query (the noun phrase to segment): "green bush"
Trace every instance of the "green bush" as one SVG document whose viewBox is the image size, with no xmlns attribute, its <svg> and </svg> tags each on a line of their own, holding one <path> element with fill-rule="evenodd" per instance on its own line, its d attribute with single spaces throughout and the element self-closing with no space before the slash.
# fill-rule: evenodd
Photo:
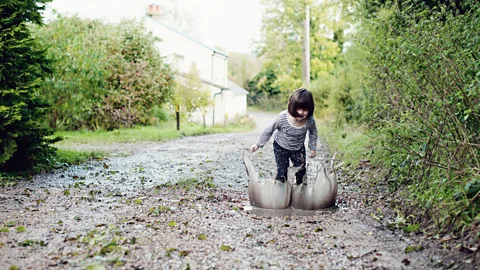
<svg viewBox="0 0 480 270">
<path fill-rule="evenodd" d="M 478 196 L 467 196 L 466 186 L 480 176 L 480 71 L 480 32 L 480 3 L 476 1 L 462 1 L 447 5 L 432 1 L 407 0 L 403 2 L 366 0 L 361 2 L 362 19 L 355 42 L 355 49 L 363 57 L 354 65 L 362 76 L 361 81 L 350 94 L 354 103 L 346 113 L 359 122 L 367 123 L 382 148 L 389 151 L 388 160 L 392 170 L 389 183 L 391 190 L 405 189 L 419 208 L 425 211 L 427 218 L 423 217 L 424 225 L 431 225 L 440 230 L 460 229 L 472 223 L 479 213 Z"/>
<path fill-rule="evenodd" d="M 156 106 L 152 108 L 152 113 L 155 118 L 160 122 L 166 122 L 172 120 L 173 118 L 170 111 L 162 107 Z"/>
<path fill-rule="evenodd" d="M 158 120 L 151 115 L 155 107 L 161 106 L 171 99 L 173 80 L 173 73 L 163 60 L 155 45 L 159 40 L 147 32 L 140 23 L 132 21 L 124 21 L 119 24 L 107 24 L 97 20 L 89 20 L 76 17 L 65 17 L 59 16 L 44 27 L 34 29 L 35 34 L 44 46 L 48 46 L 48 54 L 49 58 L 56 61 L 54 72 L 42 86 L 42 94 L 55 105 L 54 110 L 50 117 L 51 126 L 69 130 L 86 129 L 101 129 L 110 130 L 122 127 L 130 127 L 136 124 L 152 124 Z"/>
<path fill-rule="evenodd" d="M 271 69 L 266 69 L 259 73 L 247 83 L 247 89 L 249 92 L 247 99 L 248 104 L 257 106 L 264 105 L 264 100 L 274 99 L 279 99 L 280 89 L 274 85 L 277 78 L 275 71 Z"/>
<path fill-rule="evenodd" d="M 46 58 L 44 49 L 31 36 L 27 23 L 42 24 L 41 11 L 44 7 L 45 0 L 5 0 L 0 5 L 0 55 L 2 60 L 0 66 L 0 171 L 15 171 L 29 169 L 38 164 L 47 161 L 49 157 L 54 155 L 54 149 L 49 145 L 57 140 L 45 138 L 53 133 L 44 120 L 52 107 L 43 101 L 37 91 L 45 75 L 50 71 L 49 66 L 50 62 Z"/>
<path fill-rule="evenodd" d="M 175 106 L 179 105 L 179 111 L 183 118 L 185 116 L 190 115 L 196 111 L 199 112 L 204 111 L 213 104 L 213 100 L 210 92 L 208 88 L 201 81 L 199 72 L 196 65 L 192 65 L 189 72 L 182 76 L 177 77 L 175 91 L 172 102 Z"/>
</svg>

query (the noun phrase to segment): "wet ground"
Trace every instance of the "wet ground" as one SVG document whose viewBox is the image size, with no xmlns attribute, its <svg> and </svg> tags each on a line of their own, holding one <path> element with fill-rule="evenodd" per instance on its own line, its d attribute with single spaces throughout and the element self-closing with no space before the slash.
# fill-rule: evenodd
<svg viewBox="0 0 480 270">
<path fill-rule="evenodd" d="M 356 186 L 349 184 L 339 175 L 339 193 L 336 207 L 322 211 L 264 210 L 248 206 L 247 177 L 242 161 L 243 154 L 248 155 L 263 178 L 274 177 L 275 167 L 271 139 L 267 146 L 252 155 L 246 149 L 255 142 L 261 130 L 275 115 L 254 112 L 258 128 L 252 132 L 189 137 L 164 143 L 143 142 L 134 144 L 88 145 L 71 145 L 72 148 L 106 150 L 113 154 L 108 159 L 73 167 L 50 174 L 37 175 L 32 181 L 19 183 L 16 187 L 0 190 L 0 269 L 8 269 L 13 266 L 23 269 L 250 269 L 258 268 L 273 269 L 441 269 L 446 268 L 475 269 L 471 263 L 459 262 L 457 254 L 439 248 L 439 244 L 418 236 L 409 236 L 400 231 L 387 229 L 381 208 L 363 206 L 364 199 Z M 322 147 L 317 158 L 308 161 L 309 173 L 313 172 L 318 164 L 328 157 L 327 151 Z"/>
</svg>

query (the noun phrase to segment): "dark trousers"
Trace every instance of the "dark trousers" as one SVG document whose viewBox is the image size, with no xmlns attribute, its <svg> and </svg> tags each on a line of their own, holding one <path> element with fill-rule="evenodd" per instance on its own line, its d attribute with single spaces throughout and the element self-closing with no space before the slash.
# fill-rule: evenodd
<svg viewBox="0 0 480 270">
<path fill-rule="evenodd" d="M 287 181 L 287 176 L 289 164 L 289 160 L 291 160 L 294 166 L 297 167 L 301 166 L 301 168 L 296 174 L 296 183 L 300 185 L 303 181 L 303 178 L 306 173 L 306 157 L 305 159 L 306 153 L 305 146 L 298 150 L 294 151 L 289 150 L 282 148 L 275 140 L 273 143 L 274 155 L 276 160 L 277 166 L 277 171 L 276 180 L 283 182 Z"/>
</svg>

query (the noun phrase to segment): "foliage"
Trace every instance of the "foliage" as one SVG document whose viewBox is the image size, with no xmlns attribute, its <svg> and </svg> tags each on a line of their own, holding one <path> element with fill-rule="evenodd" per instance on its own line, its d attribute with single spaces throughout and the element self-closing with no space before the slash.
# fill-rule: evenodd
<svg viewBox="0 0 480 270">
<path fill-rule="evenodd" d="M 196 66 L 192 65 L 189 73 L 182 76 L 178 76 L 176 82 L 175 93 L 173 99 L 173 104 L 180 106 L 180 112 L 186 112 L 190 114 L 198 110 L 206 110 L 207 107 L 211 105 L 213 101 L 209 90 L 202 82 L 200 78 L 199 72 Z"/>
<path fill-rule="evenodd" d="M 278 97 L 274 97 L 262 96 L 257 100 L 257 104 L 256 107 L 261 108 L 261 111 L 264 111 L 277 113 L 286 109 L 287 107 L 287 102 L 284 101 L 277 96 Z"/>
<path fill-rule="evenodd" d="M 344 116 L 358 122 L 366 123 L 373 133 L 380 147 L 390 153 L 384 156 L 391 169 L 389 185 L 392 190 L 405 190 L 422 214 L 423 225 L 442 231 L 458 230 L 463 229 L 479 218 L 479 195 L 475 182 L 480 176 L 480 132 L 480 66 L 479 62 L 480 40 L 480 2 L 471 0 L 446 4 L 436 1 L 422 1 L 416 0 L 390 1 L 365 0 L 357 7 L 361 18 L 353 50 L 358 53 L 356 60 L 349 66 L 360 80 L 358 84 L 349 91 L 350 105 L 343 108 Z"/>
<path fill-rule="evenodd" d="M 354 125 L 347 125 L 339 126 L 332 122 L 328 121 L 319 121 L 317 125 L 319 137 L 321 137 L 329 147 L 332 153 L 336 152 L 340 153 L 341 157 L 339 157 L 342 161 L 345 168 L 354 169 L 358 166 L 362 159 L 367 160 L 371 158 L 372 150 L 367 148 L 371 143 L 371 138 L 368 137 L 363 127 Z M 353 173 L 358 174 L 355 170 Z"/>
<path fill-rule="evenodd" d="M 278 103 L 285 104 L 293 90 L 302 86 L 304 25 L 306 6 L 310 9 L 310 78 L 312 82 L 309 88 L 313 94 L 316 106 L 316 115 L 325 117 L 331 115 L 339 114 L 343 115 L 343 108 L 350 106 L 349 92 L 355 82 L 350 75 L 350 70 L 346 67 L 343 53 L 349 35 L 344 32 L 352 25 L 352 21 L 350 9 L 351 5 L 348 0 L 337 0 L 319 1 L 315 0 L 299 1 L 285 0 L 279 1 L 266 0 L 262 1 L 265 8 L 262 21 L 262 36 L 257 48 L 258 53 L 265 58 L 264 69 L 248 83 L 249 97 L 249 104 L 259 106 L 272 105 L 276 99 Z"/>
<path fill-rule="evenodd" d="M 343 22 L 336 19 L 339 15 L 339 7 L 332 1 L 318 1 L 310 0 L 302 1 L 284 0 L 280 1 L 270 0 L 263 0 L 262 3 L 265 7 L 262 23 L 262 37 L 257 49 L 260 55 L 266 56 L 265 69 L 274 70 L 277 76 L 273 85 L 279 88 L 283 96 L 288 97 L 292 90 L 301 86 L 302 82 L 303 52 L 303 43 L 305 11 L 308 4 L 310 11 L 310 30 L 311 80 L 313 81 L 332 70 L 336 57 L 340 54 L 341 40 L 335 37 L 343 31 Z"/>
<path fill-rule="evenodd" d="M 57 149 L 57 157 L 53 162 L 55 166 L 51 169 L 57 168 L 63 166 L 78 165 L 90 160 L 103 160 L 107 154 L 103 152 L 99 151 L 83 151 L 75 150 L 61 149 Z"/>
<path fill-rule="evenodd" d="M 173 121 L 161 123 L 156 126 L 138 126 L 131 128 L 117 129 L 110 131 L 101 130 L 93 131 L 88 131 L 84 130 L 78 131 L 57 131 L 55 135 L 64 138 L 61 142 L 57 143 L 59 148 L 69 148 L 73 145 L 82 144 L 100 144 L 123 143 L 128 143 L 142 141 L 166 141 L 172 139 L 181 138 L 185 136 L 190 136 L 211 134 L 233 132 L 241 132 L 249 130 L 255 127 L 254 120 L 247 118 L 241 118 L 225 126 L 204 127 L 200 124 L 185 122 L 181 122 L 181 130 L 176 130 L 176 122 Z"/>
<path fill-rule="evenodd" d="M 169 67 L 165 65 L 155 45 L 159 40 L 146 32 L 140 23 L 132 21 L 124 21 L 119 24 L 107 24 L 97 20 L 89 20 L 76 17 L 63 17 L 58 14 L 57 18 L 44 27 L 34 29 L 37 36 L 41 41 L 42 45 L 49 47 L 48 52 L 49 58 L 57 62 L 53 73 L 42 86 L 42 94 L 56 106 L 50 118 L 51 126 L 66 129 L 104 129 L 109 130 L 121 127 L 129 127 L 135 124 L 150 124 L 156 121 L 151 110 L 160 107 L 171 99 L 173 79 L 172 73 Z"/>
<path fill-rule="evenodd" d="M 229 52 L 228 67 L 228 78 L 237 84 L 244 88 L 246 88 L 249 81 L 257 74 L 261 71 L 262 65 L 262 58 L 257 58 L 246 54 L 231 52 Z"/>
<path fill-rule="evenodd" d="M 280 89 L 274 85 L 276 80 L 277 76 L 274 70 L 270 69 L 267 69 L 260 72 L 252 79 L 248 82 L 246 88 L 249 92 L 248 99 L 248 104 L 253 105 L 260 105 L 262 100 L 266 98 L 276 98 L 280 93 Z"/>
<path fill-rule="evenodd" d="M 49 145 L 58 139 L 47 139 L 53 132 L 45 123 L 44 118 L 51 108 L 38 94 L 37 90 L 44 77 L 50 70 L 50 62 L 46 59 L 44 49 L 38 45 L 36 40 L 32 38 L 26 23 L 42 24 L 41 12 L 48 1 L 44 0 L 30 0 L 26 1 L 12 0 L 5 0 L 0 5 L 0 55 L 2 60 L 0 64 L 0 134 L 0 171 L 13 171 L 29 169 L 39 163 L 46 162 L 48 158 L 54 155 L 54 149 Z"/>
<path fill-rule="evenodd" d="M 302 14 L 306 4 L 310 4 L 312 20 L 310 27 L 312 54 L 310 90 L 314 93 L 317 117 L 336 120 L 330 127 L 341 128 L 346 124 L 362 124 L 364 132 L 369 136 L 368 143 L 361 140 L 357 150 L 342 146 L 341 142 L 332 141 L 347 153 L 346 158 L 350 162 L 356 162 L 355 155 L 367 156 L 369 161 L 386 169 L 382 178 L 391 190 L 412 200 L 410 204 L 405 203 L 402 215 L 410 217 L 412 226 L 443 231 L 463 231 L 480 218 L 479 182 L 480 176 L 480 72 L 480 33 L 480 2 L 471 0 L 461 1 L 428 1 L 414 0 L 396 1 L 372 0 L 352 1 L 348 0 L 316 1 L 265 1 L 266 8 L 263 20 L 262 39 L 258 51 L 268 59 L 264 70 L 270 70 L 274 75 L 269 78 L 267 88 L 261 91 L 259 87 L 250 87 L 256 91 L 250 98 L 278 87 L 280 100 L 287 97 L 290 87 L 296 88 L 300 84 L 302 53 Z M 352 134 L 347 128 L 330 132 L 342 137 L 346 144 Z M 366 150 L 360 150 L 362 144 L 372 145 Z M 260 80 L 251 80 L 249 85 L 256 86 Z"/>
</svg>

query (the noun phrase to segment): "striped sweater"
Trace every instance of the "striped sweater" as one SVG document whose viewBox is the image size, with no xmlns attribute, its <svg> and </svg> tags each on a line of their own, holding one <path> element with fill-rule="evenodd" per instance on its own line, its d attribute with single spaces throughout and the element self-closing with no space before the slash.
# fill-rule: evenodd
<svg viewBox="0 0 480 270">
<path fill-rule="evenodd" d="M 296 127 L 290 124 L 287 116 L 288 112 L 286 110 L 281 112 L 275 120 L 264 129 L 257 142 L 257 146 L 262 147 L 267 143 L 274 132 L 275 132 L 274 139 L 282 148 L 293 151 L 299 150 L 305 143 L 305 139 L 308 130 L 309 135 L 309 139 L 308 146 L 310 150 L 316 150 L 317 140 L 317 132 L 316 123 L 313 117 L 309 117 L 303 127 Z"/>
</svg>

